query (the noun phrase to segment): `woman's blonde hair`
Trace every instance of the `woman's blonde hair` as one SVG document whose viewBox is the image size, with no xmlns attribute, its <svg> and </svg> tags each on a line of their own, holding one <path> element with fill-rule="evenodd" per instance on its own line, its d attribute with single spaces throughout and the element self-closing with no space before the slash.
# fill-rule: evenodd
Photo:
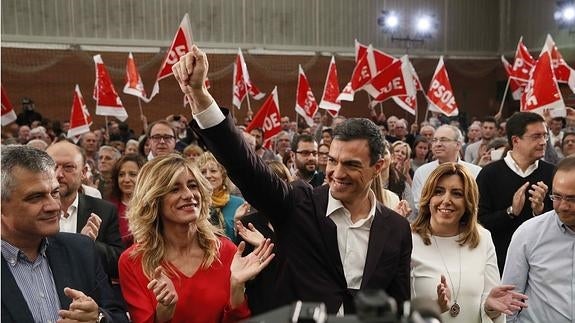
<svg viewBox="0 0 575 323">
<path fill-rule="evenodd" d="M 203 153 L 195 160 L 198 169 L 200 169 L 209 163 L 212 162 L 217 166 L 222 174 L 222 181 L 223 185 L 222 189 L 228 193 L 229 193 L 229 187 L 230 187 L 226 169 L 217 161 L 215 157 L 211 152 L 207 151 Z M 218 188 L 214 188 L 215 191 Z"/>
<path fill-rule="evenodd" d="M 406 151 L 406 159 L 409 159 L 411 156 L 411 147 L 406 142 L 400 141 L 394 141 L 396 142 L 392 143 L 391 154 L 394 154 L 395 148 L 398 147 L 404 147 Z"/>
<path fill-rule="evenodd" d="M 412 225 L 412 231 L 420 235 L 426 245 L 430 245 L 431 226 L 430 222 L 431 218 L 430 202 L 435 193 L 436 188 L 440 180 L 446 176 L 455 175 L 459 176 L 463 183 L 463 192 L 465 200 L 465 210 L 460 222 L 460 237 L 458 242 L 461 246 L 468 244 L 471 248 L 475 248 L 479 243 L 480 238 L 478 229 L 479 225 L 477 219 L 479 193 L 477 185 L 475 180 L 469 171 L 462 165 L 455 163 L 443 163 L 438 166 L 430 175 L 426 181 L 422 191 L 419 207 L 419 213 Z"/>
<path fill-rule="evenodd" d="M 167 195 L 174 186 L 179 176 L 185 172 L 192 173 L 197 183 L 201 198 L 200 205 L 200 213 L 195 222 L 198 243 L 204 254 L 201 266 L 208 267 L 217 259 L 220 243 L 218 236 L 223 234 L 208 221 L 211 198 L 211 187 L 209 183 L 201 174 L 199 170 L 192 161 L 178 154 L 171 154 L 164 156 L 157 157 L 145 164 L 139 172 L 127 213 L 130 229 L 133 235 L 136 246 L 131 255 L 135 257 L 141 254 L 143 271 L 150 279 L 156 267 L 162 264 L 166 251 L 166 241 L 164 236 L 161 211 L 163 198 Z M 194 233 L 190 229 L 190 234 Z"/>
</svg>

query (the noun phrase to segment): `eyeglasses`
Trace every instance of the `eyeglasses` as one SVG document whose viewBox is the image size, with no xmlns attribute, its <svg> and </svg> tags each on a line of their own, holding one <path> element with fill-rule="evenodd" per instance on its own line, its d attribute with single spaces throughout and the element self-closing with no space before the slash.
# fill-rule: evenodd
<svg viewBox="0 0 575 323">
<path fill-rule="evenodd" d="M 549 136 L 549 134 L 547 133 L 536 133 L 538 134 L 526 135 L 522 136 L 528 138 L 532 141 L 538 141 L 542 139 L 543 139 L 546 141 L 548 140 Z"/>
<path fill-rule="evenodd" d="M 66 173 L 73 173 L 77 168 L 77 166 L 73 164 L 67 164 L 63 165 L 61 164 L 57 164 L 56 167 L 56 171 L 60 168 Z"/>
<path fill-rule="evenodd" d="M 560 203 L 562 201 L 564 201 L 570 204 L 574 204 L 575 202 L 575 196 L 564 196 L 557 194 L 550 194 L 549 196 L 552 201 Z"/>
<path fill-rule="evenodd" d="M 439 142 L 444 144 L 450 142 L 455 142 L 458 140 L 449 138 L 443 137 L 440 138 L 434 138 L 430 141 L 433 143 L 435 143 Z"/>
<path fill-rule="evenodd" d="M 300 154 L 305 157 L 309 157 L 310 155 L 314 156 L 314 157 L 318 155 L 318 152 L 316 151 L 307 151 L 303 150 L 305 151 L 296 151 L 296 153 Z"/>
<path fill-rule="evenodd" d="M 150 139 L 154 141 L 159 142 L 162 140 L 165 142 L 166 142 L 170 141 L 175 140 L 175 136 L 171 135 L 158 135 L 160 134 L 156 135 L 150 136 Z"/>
</svg>

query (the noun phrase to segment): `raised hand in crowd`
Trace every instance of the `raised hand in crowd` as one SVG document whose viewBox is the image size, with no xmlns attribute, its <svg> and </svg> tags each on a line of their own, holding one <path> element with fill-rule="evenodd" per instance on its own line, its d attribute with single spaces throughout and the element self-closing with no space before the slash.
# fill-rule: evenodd
<svg viewBox="0 0 575 323">
<path fill-rule="evenodd" d="M 252 252 L 245 256 L 242 256 L 246 245 L 243 241 L 239 244 L 230 267 L 231 272 L 230 283 L 231 294 L 230 295 L 230 304 L 232 308 L 244 302 L 245 298 L 245 283 L 252 279 L 264 269 L 271 261 L 275 255 L 272 251 L 274 246 L 270 239 L 266 239 L 264 243 L 255 248 Z"/>
<path fill-rule="evenodd" d="M 548 191 L 548 186 L 544 182 L 540 181 L 535 184 L 531 184 L 531 188 L 528 192 L 530 195 L 529 200 L 530 200 L 534 215 L 538 215 L 543 213 L 544 207 L 544 201 Z"/>
<path fill-rule="evenodd" d="M 97 238 L 102 221 L 100 217 L 94 213 L 91 213 L 91 214 L 86 224 L 82 229 L 80 233 L 89 237 L 93 240 Z"/>
<path fill-rule="evenodd" d="M 57 321 L 58 323 L 87 322 L 98 322 L 99 310 L 98 304 L 90 297 L 78 290 L 67 287 L 64 290 L 64 294 L 72 300 L 68 310 L 59 310 L 58 315 L 62 318 Z"/>
<path fill-rule="evenodd" d="M 155 296 L 158 303 L 156 309 L 156 319 L 161 322 L 166 321 L 172 318 L 178 301 L 178 295 L 171 279 L 164 273 L 164 269 L 159 265 L 155 270 L 151 281 L 148 283 L 147 288 L 152 291 Z"/>
<path fill-rule="evenodd" d="M 264 236 L 254 227 L 252 223 L 248 223 L 248 229 L 243 225 L 241 221 L 236 221 L 236 231 L 239 236 L 255 248 L 260 246 L 266 240 Z"/>
<path fill-rule="evenodd" d="M 511 315 L 523 308 L 527 307 L 526 301 L 528 296 L 514 291 L 515 287 L 511 285 L 501 285 L 496 287 L 492 288 L 484 304 L 484 308 L 489 317 L 493 319 L 497 317 L 502 313 L 507 315 Z"/>
</svg>

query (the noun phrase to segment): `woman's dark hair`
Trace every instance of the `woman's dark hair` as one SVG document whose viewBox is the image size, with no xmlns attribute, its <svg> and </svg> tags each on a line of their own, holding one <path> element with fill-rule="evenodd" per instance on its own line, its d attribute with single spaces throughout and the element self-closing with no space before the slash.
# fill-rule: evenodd
<svg viewBox="0 0 575 323">
<path fill-rule="evenodd" d="M 109 199 L 116 199 L 121 202 L 122 194 L 119 185 L 118 181 L 119 175 L 120 170 L 123 164 L 127 162 L 133 162 L 137 164 L 139 169 L 141 169 L 145 163 L 145 159 L 142 156 L 134 154 L 128 154 L 123 156 L 116 162 L 112 171 L 111 182 L 112 180 L 112 190 L 111 188 Z"/>
</svg>

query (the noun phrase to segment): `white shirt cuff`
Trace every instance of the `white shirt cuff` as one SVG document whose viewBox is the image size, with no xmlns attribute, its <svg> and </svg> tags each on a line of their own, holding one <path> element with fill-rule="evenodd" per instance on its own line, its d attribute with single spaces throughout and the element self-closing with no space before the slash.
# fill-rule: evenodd
<svg viewBox="0 0 575 323">
<path fill-rule="evenodd" d="M 194 114 L 193 117 L 196 121 L 201 129 L 206 129 L 215 126 L 219 124 L 225 120 L 225 116 L 220 109 L 215 100 L 214 100 L 210 106 L 205 110 L 197 114 Z"/>
</svg>

